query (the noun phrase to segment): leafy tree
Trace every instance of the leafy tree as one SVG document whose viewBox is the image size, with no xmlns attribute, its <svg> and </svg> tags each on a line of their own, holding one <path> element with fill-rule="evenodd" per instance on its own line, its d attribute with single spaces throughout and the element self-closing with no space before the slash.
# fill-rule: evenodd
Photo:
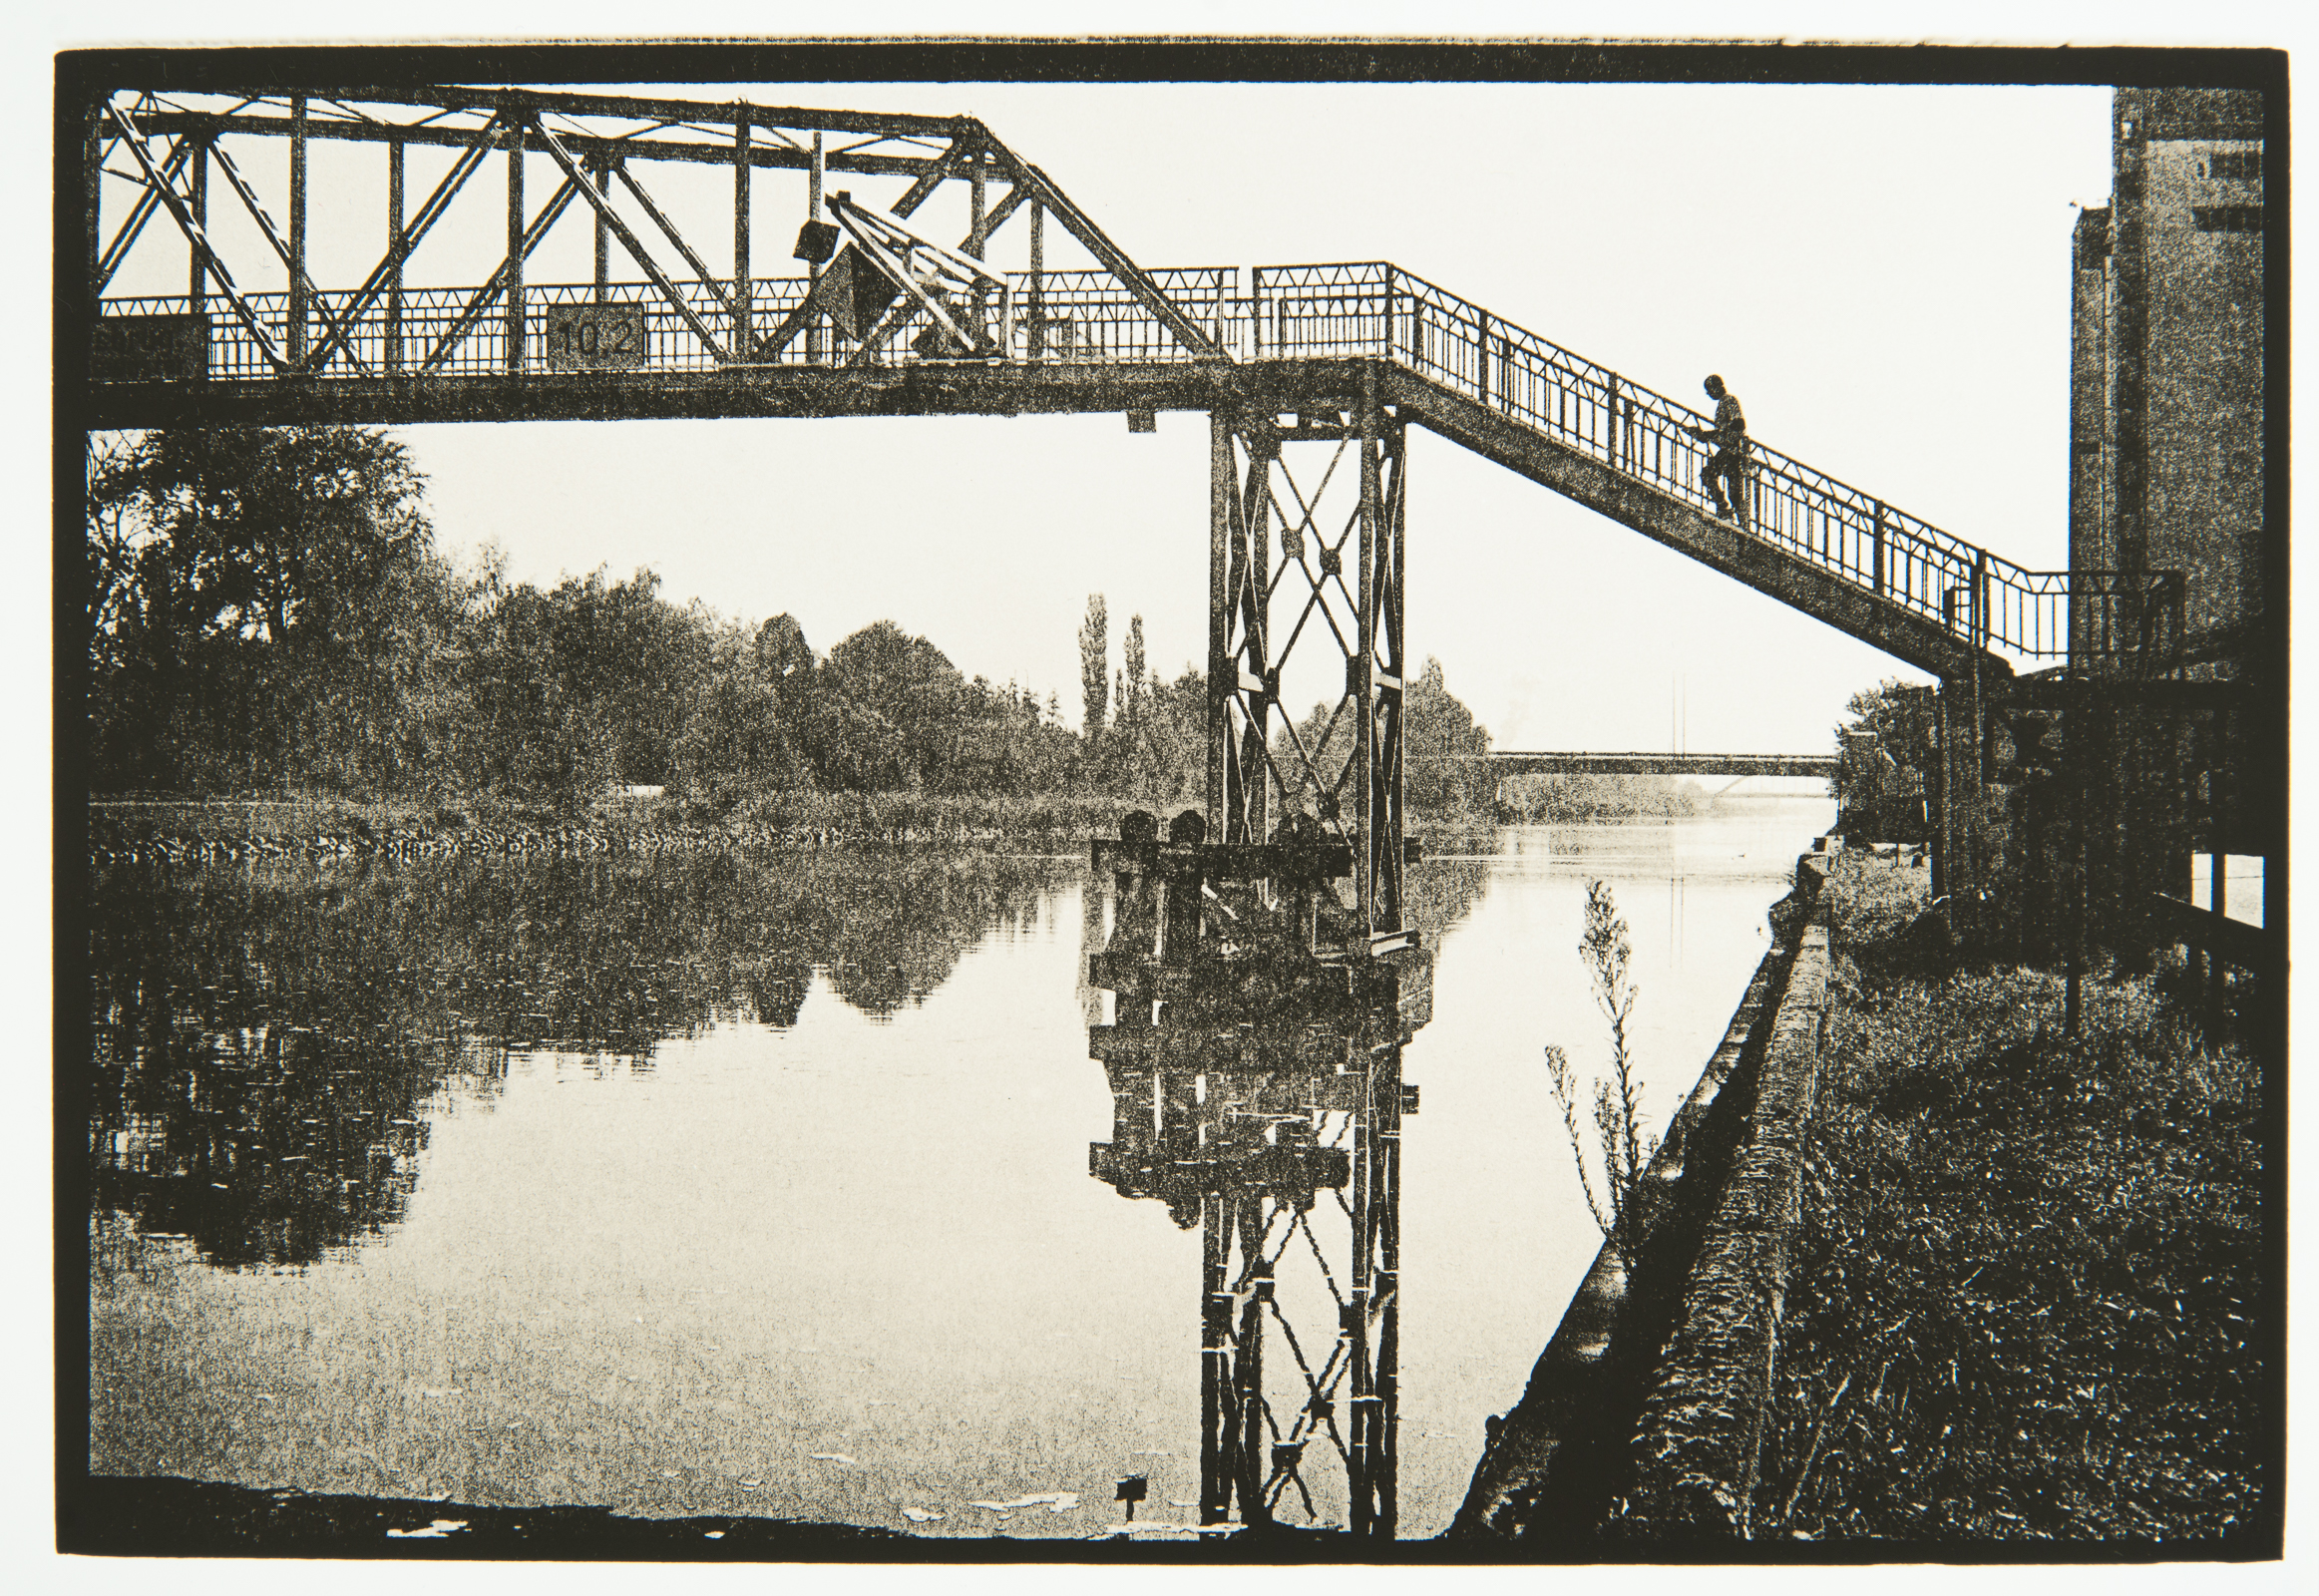
<svg viewBox="0 0 2319 1596">
<path fill-rule="evenodd" d="M 474 627 L 470 687 L 479 734 L 470 741 L 464 775 L 477 789 L 506 789 L 533 795 L 570 795 L 601 788 L 616 777 L 617 755 L 610 731 L 559 658 L 559 610 L 570 601 L 569 588 L 546 593 L 526 583 L 497 594 Z"/>
<path fill-rule="evenodd" d="M 1207 749 L 1207 693 L 1205 672 L 1189 663 L 1174 681 L 1164 683 L 1155 671 L 1146 682 L 1144 794 L 1155 803 L 1170 806 L 1205 797 Z"/>
<path fill-rule="evenodd" d="M 296 626 L 325 632 L 381 579 L 401 553 L 426 541 L 430 529 L 418 506 L 425 484 L 402 446 L 376 430 L 343 427 L 154 431 L 116 456 L 101 478 L 108 497 L 125 497 L 145 532 L 140 551 L 165 562 L 177 617 L 197 634 L 284 641 Z"/>
<path fill-rule="evenodd" d="M 880 620 L 842 640 L 815 671 L 805 699 L 804 750 L 823 786 L 856 791 L 959 790 L 957 770 L 966 733 L 960 717 L 969 695 L 963 677 L 943 653 L 924 637 L 912 637 L 891 620 Z"/>
<path fill-rule="evenodd" d="M 1059 791 L 1066 785 L 1079 741 L 1066 728 L 1049 722 L 1038 699 L 1010 684 L 1001 690 L 977 676 L 966 686 L 957 711 L 960 735 L 950 790 L 997 795 L 1016 795 Z"/>
<path fill-rule="evenodd" d="M 1411 809 L 1465 811 L 1487 806 L 1496 783 L 1484 761 L 1491 743 L 1487 728 L 1477 723 L 1470 709 L 1448 691 L 1439 658 L 1428 655 L 1421 671 L 1408 685 L 1404 703 L 1403 777 L 1404 800 Z"/>
<path fill-rule="evenodd" d="M 671 750 L 674 785 L 687 796 L 726 804 L 757 788 L 810 786 L 810 776 L 785 723 L 778 679 L 766 673 L 767 650 L 760 646 L 771 621 L 753 637 L 736 629 L 714 640 L 711 661 L 690 699 L 689 712 Z"/>
<path fill-rule="evenodd" d="M 1116 712 L 1121 723 L 1132 731 L 1142 722 L 1145 696 L 1148 690 L 1144 632 L 1141 615 L 1132 614 L 1123 642 L 1124 667 L 1122 673 L 1123 687 Z"/>
<path fill-rule="evenodd" d="M 338 427 L 154 432 L 99 448 L 90 469 L 88 531 L 93 742 L 99 783 L 198 789 L 296 778 L 347 786 L 394 784 L 417 749 L 402 737 L 407 694 L 422 688 L 450 608 L 450 574 L 435 557 L 421 504 L 424 482 L 401 445 L 376 430 Z"/>
<path fill-rule="evenodd" d="M 1851 696 L 1845 710 L 1851 721 L 1834 728 L 1839 763 L 1830 783 L 1830 795 L 1839 802 L 1839 827 L 1880 840 L 1921 841 L 1926 833 L 1925 800 L 1936 784 L 1926 779 L 1934 765 L 1937 734 L 1933 690 L 1889 679 Z"/>
<path fill-rule="evenodd" d="M 785 612 L 764 621 L 756 633 L 754 644 L 759 671 L 769 680 L 780 681 L 788 679 L 800 668 L 809 671 L 815 660 L 800 623 L 790 614 Z"/>
<path fill-rule="evenodd" d="M 601 568 L 584 578 L 568 578 L 547 593 L 527 585 L 497 591 L 473 629 L 471 691 L 484 735 L 471 743 L 470 781 L 576 801 L 613 782 L 667 783 L 675 778 L 676 744 L 719 670 L 714 617 L 699 609 L 679 609 L 657 598 L 658 576 L 644 569 L 625 582 L 608 583 Z M 726 668 L 736 668 L 737 639 L 725 644 Z"/>
</svg>

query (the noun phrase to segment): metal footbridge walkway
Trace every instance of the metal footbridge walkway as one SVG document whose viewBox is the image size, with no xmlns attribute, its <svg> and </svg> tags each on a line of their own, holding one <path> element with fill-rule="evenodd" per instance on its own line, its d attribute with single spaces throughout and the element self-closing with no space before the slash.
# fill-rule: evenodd
<svg viewBox="0 0 2319 1596">
<path fill-rule="evenodd" d="M 2070 577 L 2028 570 L 1759 442 L 1744 525 L 1715 518 L 1702 484 L 1705 416 L 1389 262 L 1142 269 L 1035 167 L 973 120 L 653 101 L 496 90 L 164 96 L 123 92 L 90 109 L 86 157 L 92 343 L 85 417 L 92 428 L 320 422 L 978 414 L 1185 410 L 1272 417 L 1289 437 L 1340 435 L 1366 391 L 1394 423 L 1410 419 L 1791 606 L 1951 681 L 2065 656 L 2071 646 Z M 307 272 L 306 151 L 333 139 L 387 153 L 385 254 L 360 284 L 323 287 Z M 505 254 L 485 282 L 423 287 L 408 280 L 411 259 L 488 162 L 505 168 Z M 732 169 L 734 272 L 716 276 L 686 236 L 680 206 L 658 204 L 637 174 L 656 162 Z M 800 275 L 760 276 L 750 269 L 752 175 L 803 172 L 810 183 Z M 106 291 L 146 234 L 180 238 L 192 270 L 186 295 L 118 295 Z M 594 281 L 528 281 L 525 264 L 562 217 L 583 211 L 595 225 Z M 211 208 L 237 205 L 233 220 L 286 291 L 246 291 L 213 235 Z M 956 250 L 909 225 L 919 206 L 950 182 L 970 191 L 967 233 Z M 2149 606 L 2081 573 L 2079 630 L 2106 635 Z M 230 152 L 289 145 L 285 225 Z M 884 209 L 821 188 L 825 173 L 911 181 Z M 1000 224 L 1027 210 L 1028 260 L 1021 270 L 982 264 Z M 1098 263 L 1094 269 L 1044 270 L 1043 231 L 1051 217 Z M 404 199 L 406 157 L 438 149 L 455 155 L 415 209 Z M 526 174 L 554 184 L 544 200 L 526 201 Z"/>
</svg>

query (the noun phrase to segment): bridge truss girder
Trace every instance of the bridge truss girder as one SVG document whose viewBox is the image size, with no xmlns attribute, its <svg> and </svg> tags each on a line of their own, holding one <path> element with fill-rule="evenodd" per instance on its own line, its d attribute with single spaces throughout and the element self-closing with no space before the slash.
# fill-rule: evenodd
<svg viewBox="0 0 2319 1596">
<path fill-rule="evenodd" d="M 1226 843 L 1266 842 L 1278 826 L 1312 825 L 1353 850 L 1353 907 L 1369 937 L 1401 930 L 1403 843 L 1402 776 L 1405 665 L 1404 593 L 1407 452 L 1403 420 L 1380 404 L 1375 367 L 1363 361 L 1351 417 L 1338 408 L 1304 409 L 1285 427 L 1276 411 L 1215 409 L 1211 414 L 1211 565 L 1206 797 L 1210 837 Z M 1342 671 L 1342 688 L 1315 736 L 1283 702 L 1283 673 L 1300 651 Z"/>
<path fill-rule="evenodd" d="M 1228 360 L 1212 338 L 1037 167 L 1019 159 L 978 120 L 468 87 L 288 89 L 257 86 L 229 92 L 120 89 L 88 103 L 79 147 L 86 274 L 71 295 L 93 320 L 108 286 L 166 214 L 188 253 L 186 311 L 199 320 L 213 295 L 227 303 L 274 377 L 364 379 L 380 374 L 356 352 L 350 330 L 376 305 L 386 306 L 386 375 L 431 369 L 482 319 L 505 322 L 503 365 L 513 375 L 544 364 L 527 347 L 525 262 L 577 199 L 595 220 L 595 299 L 605 299 L 612 238 L 720 368 L 774 360 L 800 330 L 812 345 L 826 329 L 785 319 L 775 336 L 759 337 L 752 249 L 758 211 L 750 180 L 765 171 L 804 174 L 802 220 L 822 226 L 825 175 L 911 178 L 889 214 L 908 218 L 947 182 L 966 186 L 969 223 L 958 251 L 977 260 L 1013 212 L 1027 207 L 1031 275 L 1038 276 L 1045 220 L 1050 214 L 1187 354 Z M 507 253 L 419 367 L 404 367 L 398 318 L 411 254 L 451 209 L 497 208 L 470 179 L 494 162 L 505 171 Z M 319 142 L 381 149 L 381 258 L 358 289 L 316 282 L 308 270 L 307 153 Z M 715 273 L 695 244 L 700 214 L 657 204 L 638 174 L 654 162 L 730 169 L 731 273 Z M 265 247 L 243 262 L 209 236 L 207 177 L 215 167 L 255 221 Z M 405 154 L 432 146 L 458 151 L 458 160 L 413 214 L 405 209 Z M 286 220 L 278 223 L 241 176 L 271 144 L 286 155 Z M 559 185 L 537 208 L 526 206 L 526 170 L 540 156 Z M 252 308 L 248 284 L 271 274 L 286 278 L 286 303 Z M 880 330 L 889 339 L 930 314 L 922 297 Z M 681 261 L 663 262 L 642 239 L 651 230 Z M 626 220 L 610 200 L 615 179 L 632 201 Z M 133 186 L 119 205 L 108 198 L 107 177 Z"/>
</svg>

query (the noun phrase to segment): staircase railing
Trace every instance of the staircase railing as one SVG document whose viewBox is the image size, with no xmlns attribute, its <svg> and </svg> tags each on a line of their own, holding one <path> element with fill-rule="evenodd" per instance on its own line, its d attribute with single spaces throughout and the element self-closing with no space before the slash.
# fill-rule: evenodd
<svg viewBox="0 0 2319 1596">
<path fill-rule="evenodd" d="M 1149 273 L 1171 300 L 1239 360 L 1385 357 L 1444 389 L 1702 511 L 1713 505 L 1701 477 L 1710 452 L 1693 431 L 1709 423 L 1704 415 L 1387 262 L 1255 266 L 1242 296 L 1238 267 L 1169 268 Z M 1752 442 L 1745 530 L 1760 542 L 1948 629 L 1971 643 L 2037 660 L 2070 654 L 2070 575 L 2027 570 L 1758 442 Z M 468 289 L 414 288 L 366 307 L 320 376 L 382 373 L 465 375 L 546 369 L 548 307 L 602 298 L 643 308 L 646 371 L 713 370 L 718 360 L 653 284 L 528 284 L 525 350 L 511 363 L 496 295 Z M 1009 356 L 1024 363 L 1175 362 L 1197 359 L 1110 271 L 1009 273 L 1015 314 Z M 210 380 L 267 379 L 273 370 L 237 321 L 210 316 L 206 364 Z M 752 310 L 761 325 L 799 302 L 807 285 L 803 277 L 753 281 Z M 106 299 L 106 317 L 184 315 L 193 302 L 173 296 Z M 727 316 L 721 284 L 678 283 L 696 317 Z M 286 294 L 246 295 L 258 316 L 277 325 L 289 308 Z M 873 356 L 875 365 L 911 362 L 908 339 L 895 338 Z M 801 338 L 782 353 L 780 365 L 806 364 L 809 346 Z M 848 360 L 853 346 L 830 333 L 825 358 Z M 353 295 L 322 293 L 317 301 L 342 316 Z"/>
<path fill-rule="evenodd" d="M 1710 418 L 1387 262 L 1255 267 L 1248 316 L 1250 353 L 1280 359 L 1381 354 L 1448 390 L 1703 511 L 1713 504 L 1701 478 L 1711 450 L 1695 434 Z M 2069 650 L 2069 575 L 2027 570 L 1752 439 L 1745 530 L 1767 544 L 1935 622 L 1976 644 L 2033 658 L 2060 657 Z"/>
</svg>

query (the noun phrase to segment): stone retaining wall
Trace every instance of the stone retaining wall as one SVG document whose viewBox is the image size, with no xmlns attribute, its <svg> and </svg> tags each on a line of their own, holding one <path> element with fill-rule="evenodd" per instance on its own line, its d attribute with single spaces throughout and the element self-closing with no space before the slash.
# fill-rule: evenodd
<svg viewBox="0 0 2319 1596">
<path fill-rule="evenodd" d="M 1825 907 L 1816 905 L 1804 927 L 1759 1075 L 1746 1133 L 1701 1248 L 1676 1330 L 1645 1401 L 1637 1431 L 1636 1482 L 1605 1531 L 1618 1538 L 1663 1541 L 1745 1539 L 1771 1394 L 1804 1156 L 1819 1080 L 1830 965 Z M 1807 855 L 1798 875 L 1825 874 L 1826 859 Z"/>
</svg>

